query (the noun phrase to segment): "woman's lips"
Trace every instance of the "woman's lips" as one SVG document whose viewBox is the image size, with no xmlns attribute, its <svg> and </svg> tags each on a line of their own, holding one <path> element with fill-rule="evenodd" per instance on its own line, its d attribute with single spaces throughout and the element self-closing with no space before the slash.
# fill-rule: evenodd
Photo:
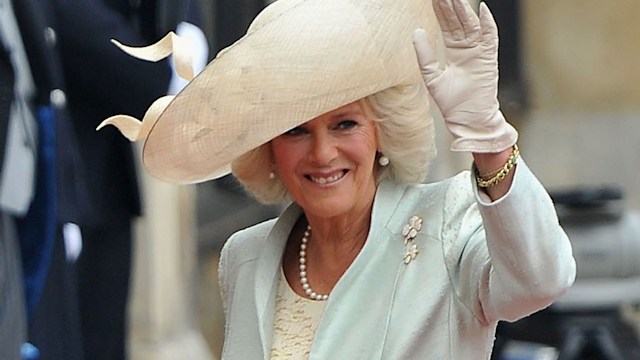
<svg viewBox="0 0 640 360">
<path fill-rule="evenodd" d="M 339 180 L 345 176 L 347 172 L 347 170 L 340 170 L 340 171 L 325 175 L 307 175 L 306 177 L 313 182 L 321 185 L 325 185 L 337 182 Z"/>
</svg>

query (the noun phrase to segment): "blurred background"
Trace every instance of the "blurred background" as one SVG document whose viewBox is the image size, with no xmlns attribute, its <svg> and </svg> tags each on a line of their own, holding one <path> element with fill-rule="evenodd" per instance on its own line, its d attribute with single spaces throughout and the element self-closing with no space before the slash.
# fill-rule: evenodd
<svg viewBox="0 0 640 360">
<path fill-rule="evenodd" d="M 552 194 L 574 245 L 580 273 L 575 294 L 568 294 L 567 299 L 535 319 L 500 328 L 495 357 L 505 359 L 640 359 L 637 343 L 640 336 L 640 320 L 637 307 L 640 302 L 640 224 L 636 215 L 640 205 L 640 104 L 640 25 L 640 2 L 633 0 L 609 2 L 590 0 L 495 0 L 487 2 L 498 22 L 500 31 L 500 101 L 508 120 L 519 130 L 522 156 Z M 186 223 L 196 225 L 188 240 L 181 235 L 179 248 L 187 251 L 188 287 L 193 303 L 187 312 L 196 331 L 202 335 L 212 358 L 218 358 L 223 340 L 223 322 L 217 285 L 217 255 L 224 241 L 235 230 L 277 214 L 278 209 L 262 207 L 245 196 L 233 179 L 223 178 L 182 191 L 178 201 L 184 208 L 176 214 Z M 212 55 L 240 37 L 264 3 L 256 0 L 202 0 L 209 20 L 205 29 Z M 442 179 L 470 167 L 471 157 L 448 152 L 449 136 L 441 126 L 438 136 L 439 156 L 431 171 L 430 180 Z M 171 342 L 171 333 L 160 334 L 158 339 L 139 337 L 135 331 L 130 339 L 133 358 L 146 359 L 153 346 L 161 347 Z M 138 296 L 151 277 L 164 277 L 161 268 L 137 278 Z M 132 306 L 132 328 L 146 328 L 137 319 L 136 309 L 149 308 Z M 147 298 L 147 302 L 165 301 L 157 298 Z M 164 303 L 162 312 L 172 308 Z"/>
</svg>

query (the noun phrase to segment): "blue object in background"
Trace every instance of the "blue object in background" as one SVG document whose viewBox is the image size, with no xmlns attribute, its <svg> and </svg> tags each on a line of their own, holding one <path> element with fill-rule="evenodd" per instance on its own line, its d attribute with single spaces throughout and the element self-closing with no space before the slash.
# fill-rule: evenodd
<svg viewBox="0 0 640 360">
<path fill-rule="evenodd" d="M 25 290 L 25 296 L 28 318 L 31 319 L 36 309 L 45 284 L 56 236 L 57 211 L 56 200 L 56 159 L 55 148 L 56 144 L 55 127 L 55 109 L 51 106 L 40 106 L 37 112 L 37 117 L 39 136 L 38 151 L 36 185 L 34 198 L 26 215 L 22 218 L 17 219 L 17 227 L 21 250 Z"/>
<path fill-rule="evenodd" d="M 22 360 L 38 360 L 40 357 L 40 353 L 37 347 L 30 343 L 24 343 L 21 347 L 21 354 Z"/>
</svg>

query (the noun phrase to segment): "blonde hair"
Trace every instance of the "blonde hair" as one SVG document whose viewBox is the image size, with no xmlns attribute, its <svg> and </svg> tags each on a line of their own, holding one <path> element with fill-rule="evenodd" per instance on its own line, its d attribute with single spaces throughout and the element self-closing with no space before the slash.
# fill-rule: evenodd
<svg viewBox="0 0 640 360">
<path fill-rule="evenodd" d="M 379 152 L 390 159 L 389 166 L 382 167 L 376 164 L 376 175 L 378 183 L 386 177 L 400 183 L 421 183 L 426 177 L 428 168 L 436 153 L 433 120 L 429 108 L 429 101 L 424 83 L 420 82 L 409 85 L 392 87 L 364 98 L 360 102 L 365 112 L 375 121 L 377 128 Z M 289 200 L 289 193 L 280 178 L 270 178 L 270 173 L 274 172 L 274 166 L 270 144 L 266 143 L 244 154 L 232 162 L 232 172 L 249 193 L 262 203 L 271 204 Z"/>
</svg>

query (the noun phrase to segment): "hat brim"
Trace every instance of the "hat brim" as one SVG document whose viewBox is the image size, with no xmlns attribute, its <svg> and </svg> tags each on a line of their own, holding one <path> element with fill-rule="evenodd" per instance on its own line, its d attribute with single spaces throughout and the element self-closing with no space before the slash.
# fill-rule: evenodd
<svg viewBox="0 0 640 360">
<path fill-rule="evenodd" d="M 143 163 L 150 173 L 161 180 L 180 184 L 195 183 L 217 178 L 228 173 L 231 161 L 250 150 L 299 125 L 329 111 L 390 87 L 422 81 L 411 39 L 415 28 L 425 28 L 432 34 L 435 22 L 430 1 L 420 0 L 407 1 L 389 0 L 278 0 L 264 10 L 256 19 L 245 36 L 223 51 L 172 100 L 149 132 L 143 148 Z"/>
</svg>

